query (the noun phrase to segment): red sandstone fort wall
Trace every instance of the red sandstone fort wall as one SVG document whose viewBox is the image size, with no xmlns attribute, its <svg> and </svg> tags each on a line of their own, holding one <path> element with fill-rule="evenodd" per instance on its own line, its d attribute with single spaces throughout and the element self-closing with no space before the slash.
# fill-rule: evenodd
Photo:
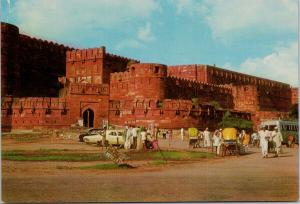
<svg viewBox="0 0 300 204">
<path fill-rule="evenodd" d="M 57 78 L 61 76 L 65 75 L 65 52 L 71 48 L 55 43 L 30 37 L 26 35 L 20 34 L 17 27 L 6 23 L 1 23 L 1 55 L 2 59 L 1 61 L 2 67 L 1 76 L 3 81 L 2 84 L 2 97 L 6 94 L 11 94 L 15 96 L 57 96 L 60 87 Z"/>
<path fill-rule="evenodd" d="M 37 127 L 51 127 L 55 128 L 68 127 L 72 121 L 71 120 L 70 115 L 69 102 L 66 101 L 66 99 L 37 97 L 19 98 L 15 98 L 5 97 L 2 101 L 2 116 L 1 114 L 2 122 L 2 131 L 13 129 L 31 129 Z"/>
<path fill-rule="evenodd" d="M 207 83 L 206 68 L 206 66 L 204 65 L 175 65 L 171 66 L 168 66 L 168 76 L 174 77 L 187 79 L 189 80 L 193 80 L 201 82 Z"/>
<path fill-rule="evenodd" d="M 222 108 L 228 108 L 233 109 L 233 101 L 231 89 L 223 86 L 210 84 L 194 81 L 184 79 L 180 78 L 170 77 L 166 77 L 166 98 L 173 99 L 187 99 L 198 98 L 199 103 L 205 103 L 218 102 Z"/>
<path fill-rule="evenodd" d="M 257 93 L 258 95 L 256 86 L 250 85 L 237 85 L 233 86 L 232 84 L 232 93 L 234 101 L 234 109 L 237 110 L 243 111 L 254 112 L 258 110 L 259 108 L 259 104 L 257 95 Z"/>
<path fill-rule="evenodd" d="M 40 127 L 50 127 L 57 128 L 69 126 L 81 118 L 86 110 L 91 110 L 94 116 L 93 127 L 101 127 L 103 120 L 109 119 L 110 123 L 121 125 L 131 124 L 147 126 L 153 124 L 163 128 L 197 127 L 202 129 L 206 127 L 215 128 L 222 118 L 225 110 L 218 110 L 213 107 L 213 102 L 218 102 L 222 108 L 230 109 L 233 115 L 254 121 L 256 127 L 263 119 L 282 118 L 287 116 L 290 106 L 298 102 L 298 88 L 292 88 L 287 84 L 231 71 L 207 65 L 189 65 L 167 66 L 159 64 L 148 63 L 140 64 L 139 61 L 107 53 L 104 47 L 98 48 L 75 50 L 55 43 L 37 39 L 19 33 L 18 27 L 9 24 L 1 23 L 1 62 L 2 96 L 9 94 L 15 96 L 57 96 L 60 86 L 59 81 L 64 85 L 59 98 L 49 97 L 29 97 L 17 98 L 5 97 L 2 101 L 2 129 L 18 129 Z M 197 102 L 190 100 L 197 97 Z"/>
<path fill-rule="evenodd" d="M 179 65 L 177 66 L 168 66 L 168 75 L 192 80 L 204 82 L 210 84 L 221 85 L 230 84 L 241 87 L 236 89 L 238 89 L 248 96 L 246 97 L 242 98 L 242 94 L 234 94 L 235 100 L 235 104 L 239 104 L 236 107 L 245 110 L 253 111 L 257 110 L 268 111 L 288 111 L 292 103 L 292 100 L 296 102 L 296 95 L 294 90 L 294 97 L 292 97 L 292 91 L 289 85 L 284 83 L 253 76 L 232 71 L 219 68 L 213 66 L 205 65 Z M 247 85 L 251 85 L 256 86 L 257 91 L 254 90 L 254 87 L 250 88 Z M 248 89 L 248 88 L 252 90 L 252 92 L 247 91 L 246 93 L 243 89 Z M 241 86 L 246 85 L 245 87 Z"/>
<path fill-rule="evenodd" d="M 117 73 L 112 73 L 110 80 L 110 100 L 129 99 L 139 98 L 152 99 L 165 99 L 165 83 L 164 79 L 167 74 L 167 69 L 165 65 L 157 64 L 133 64 L 129 67 L 129 71 Z"/>
<path fill-rule="evenodd" d="M 106 83 L 110 83 L 110 74 L 112 73 L 119 72 L 123 72 L 127 70 L 131 64 L 139 63 L 139 61 L 137 60 L 132 59 L 108 53 L 106 53 L 105 58 L 105 70 L 103 78 L 103 82 Z"/>
<path fill-rule="evenodd" d="M 72 83 L 87 83 L 102 84 L 103 82 L 104 59 L 105 53 L 105 48 L 103 47 L 101 48 L 88 49 L 67 51 L 66 56 L 66 78 Z"/>
<path fill-rule="evenodd" d="M 180 100 L 164 99 L 158 106 L 157 101 L 153 100 L 116 100 L 110 101 L 109 114 L 109 120 L 111 124 L 122 125 L 127 125 L 129 124 L 148 127 L 151 124 L 161 128 L 180 128 L 197 127 L 203 129 L 206 127 L 213 128 L 217 128 L 217 125 L 221 120 L 226 110 L 216 110 L 212 105 L 206 104 L 199 104 L 195 107 L 190 100 Z M 233 115 L 250 120 L 252 116 L 248 113 L 235 111 L 231 111 Z"/>
<path fill-rule="evenodd" d="M 92 111 L 94 115 L 94 127 L 99 127 L 103 124 L 103 120 L 107 120 L 108 116 L 109 88 L 109 84 L 81 84 L 71 83 L 69 89 L 68 93 L 66 97 L 70 103 L 69 108 L 70 106 L 70 117 L 74 119 L 75 121 L 79 118 L 83 118 L 83 113 L 88 109 Z"/>
<path fill-rule="evenodd" d="M 124 72 L 127 68 L 129 62 L 137 63 L 138 61 L 123 57 L 107 53 L 104 46 L 100 48 L 96 48 L 86 49 L 67 51 L 66 56 L 66 76 L 71 82 L 78 83 L 94 83 L 99 84 L 106 83 L 110 83 L 109 78 L 110 74 L 116 72 Z"/>
<path fill-rule="evenodd" d="M 298 92 L 299 92 L 298 88 L 292 88 L 291 91 L 291 104 L 293 105 L 294 104 L 298 104 Z"/>
<path fill-rule="evenodd" d="M 1 23 L 1 92 L 2 96 L 6 95 L 7 94 L 18 94 L 20 90 L 19 91 L 20 87 L 19 85 L 20 81 L 20 71 L 18 61 L 18 52 L 19 44 L 18 46 L 19 36 L 19 31 L 18 27 L 14 26 L 15 25 Z"/>
</svg>

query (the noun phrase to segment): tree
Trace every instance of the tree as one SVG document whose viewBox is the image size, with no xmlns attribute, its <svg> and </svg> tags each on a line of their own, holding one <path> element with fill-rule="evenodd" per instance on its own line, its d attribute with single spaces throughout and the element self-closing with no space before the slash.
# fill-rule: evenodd
<svg viewBox="0 0 300 204">
<path fill-rule="evenodd" d="M 253 128 L 253 123 L 254 122 L 243 119 L 232 116 L 230 112 L 228 110 L 224 115 L 221 122 L 217 125 L 221 128 L 226 128 L 233 127 L 240 130 L 252 130 Z"/>
</svg>

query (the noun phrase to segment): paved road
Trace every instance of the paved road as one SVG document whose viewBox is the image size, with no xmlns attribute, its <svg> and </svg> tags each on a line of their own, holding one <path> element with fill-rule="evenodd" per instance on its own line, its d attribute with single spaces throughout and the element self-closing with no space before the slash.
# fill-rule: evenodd
<svg viewBox="0 0 300 204">
<path fill-rule="evenodd" d="M 173 202 L 178 201 L 293 201 L 298 200 L 298 149 L 284 149 L 285 152 L 278 158 L 273 158 L 263 159 L 257 149 L 252 149 L 253 153 L 245 156 L 235 157 L 236 156 L 199 162 L 195 163 L 170 166 L 162 168 L 155 168 L 151 170 L 133 170 L 99 171 L 81 172 L 70 170 L 61 170 L 57 173 L 49 171 L 39 174 L 26 174 L 20 175 L 4 173 L 2 181 L 3 200 L 7 202 L 90 202 L 113 201 L 135 201 L 139 202 L 152 201 L 169 201 Z M 41 168 L 42 162 L 33 163 L 31 168 L 37 167 Z"/>
</svg>

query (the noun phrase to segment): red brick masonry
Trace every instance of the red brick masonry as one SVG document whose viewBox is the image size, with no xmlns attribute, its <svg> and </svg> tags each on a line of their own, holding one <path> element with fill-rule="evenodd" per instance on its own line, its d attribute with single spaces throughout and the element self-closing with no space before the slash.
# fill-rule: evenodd
<svg viewBox="0 0 300 204">
<path fill-rule="evenodd" d="M 85 125 L 99 127 L 106 119 L 112 124 L 122 125 L 131 124 L 147 126 L 153 125 L 165 128 L 197 127 L 202 128 L 208 127 L 215 128 L 225 112 L 229 110 L 235 115 L 252 121 L 257 125 L 262 119 L 281 118 L 286 117 L 292 104 L 298 103 L 298 88 L 293 88 L 288 84 L 243 74 L 207 65 L 183 65 L 169 66 L 161 64 L 147 63 L 107 53 L 104 47 L 78 50 L 54 43 L 33 38 L 20 34 L 16 26 L 1 22 L 2 51 L 1 55 L 2 125 L 2 130 L 21 129 L 29 129 L 37 127 L 52 128 L 60 128 L 67 127 L 77 122 L 79 118 L 83 118 Z"/>
</svg>

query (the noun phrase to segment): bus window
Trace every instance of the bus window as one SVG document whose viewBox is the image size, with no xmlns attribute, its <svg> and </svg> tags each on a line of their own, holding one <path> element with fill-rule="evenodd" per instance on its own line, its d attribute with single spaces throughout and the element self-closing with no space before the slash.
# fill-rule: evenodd
<svg viewBox="0 0 300 204">
<path fill-rule="evenodd" d="M 273 131 L 276 126 L 277 125 L 270 125 L 269 127 L 268 125 L 268 130 L 271 131 Z"/>
</svg>

